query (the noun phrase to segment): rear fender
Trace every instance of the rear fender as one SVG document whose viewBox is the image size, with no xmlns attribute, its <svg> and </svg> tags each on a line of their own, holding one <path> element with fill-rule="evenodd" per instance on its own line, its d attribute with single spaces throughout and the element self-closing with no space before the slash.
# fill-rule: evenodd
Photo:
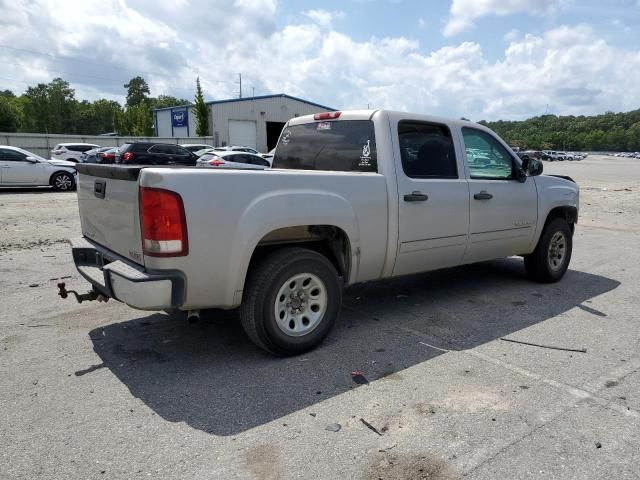
<svg viewBox="0 0 640 480">
<path fill-rule="evenodd" d="M 350 279 L 357 278 L 359 259 L 360 235 L 355 213 L 350 203 L 342 196 L 325 191 L 302 189 L 298 190 L 272 191 L 257 197 L 250 203 L 241 215 L 232 248 L 230 260 L 227 264 L 231 267 L 235 266 L 239 268 L 227 272 L 229 289 L 225 294 L 226 303 L 239 306 L 251 257 L 259 243 L 266 235 L 278 229 L 297 226 L 312 225 L 326 225 L 340 228 L 347 234 L 351 251 Z"/>
</svg>

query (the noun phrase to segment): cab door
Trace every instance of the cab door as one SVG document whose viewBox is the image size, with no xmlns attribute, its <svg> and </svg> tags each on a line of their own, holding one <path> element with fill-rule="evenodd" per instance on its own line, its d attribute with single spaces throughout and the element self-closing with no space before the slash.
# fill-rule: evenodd
<svg viewBox="0 0 640 480">
<path fill-rule="evenodd" d="M 519 162 L 497 138 L 489 132 L 476 128 L 464 126 L 461 130 L 465 151 L 469 181 L 470 197 L 470 226 L 469 245 L 462 263 L 470 263 L 527 253 L 533 237 L 537 221 L 537 190 L 534 179 L 526 176 L 523 183 L 518 178 Z"/>
<path fill-rule="evenodd" d="M 396 123 L 391 122 L 391 128 L 397 130 L 397 136 L 392 134 L 396 159 L 396 174 L 398 186 L 399 233 L 397 254 L 393 275 L 401 275 L 454 266 L 461 263 L 467 243 L 469 222 L 469 191 L 462 164 L 458 159 L 451 131 L 447 125 L 416 120 L 401 120 Z"/>
</svg>

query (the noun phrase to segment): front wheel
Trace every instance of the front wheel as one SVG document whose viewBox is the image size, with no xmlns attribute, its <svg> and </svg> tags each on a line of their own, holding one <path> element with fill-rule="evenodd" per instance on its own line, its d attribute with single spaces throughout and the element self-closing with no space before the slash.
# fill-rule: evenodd
<svg viewBox="0 0 640 480">
<path fill-rule="evenodd" d="M 286 248 L 270 254 L 260 261 L 248 275 L 240 312 L 243 327 L 249 338 L 259 347 L 273 354 L 283 356 L 299 354 L 312 349 L 322 342 L 333 326 L 338 316 L 342 299 L 342 287 L 340 278 L 335 268 L 327 258 L 314 251 L 301 248 Z"/>
<path fill-rule="evenodd" d="M 572 231 L 567 221 L 561 218 L 555 218 L 546 225 L 541 235 L 536 248 L 533 253 L 524 257 L 525 267 L 527 273 L 530 278 L 536 281 L 544 283 L 551 283 L 560 280 L 564 275 L 568 268 L 572 253 Z"/>
<path fill-rule="evenodd" d="M 55 174 L 52 179 L 51 184 L 54 189 L 58 191 L 69 191 L 73 189 L 75 185 L 75 180 L 72 174 L 65 172 Z"/>
</svg>

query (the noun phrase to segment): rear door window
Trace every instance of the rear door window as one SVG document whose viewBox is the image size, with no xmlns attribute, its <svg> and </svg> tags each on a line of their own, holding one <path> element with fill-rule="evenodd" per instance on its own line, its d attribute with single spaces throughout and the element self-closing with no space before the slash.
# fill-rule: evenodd
<svg viewBox="0 0 640 480">
<path fill-rule="evenodd" d="M 14 162 L 18 162 L 25 161 L 26 157 L 28 156 L 23 153 L 13 150 L 0 149 L 0 161 Z"/>
<path fill-rule="evenodd" d="M 273 161 L 273 168 L 356 172 L 377 172 L 377 160 L 375 138 L 373 122 L 369 120 L 344 120 L 342 121 L 322 121 L 287 127 L 282 134 Z"/>
<path fill-rule="evenodd" d="M 398 122 L 398 134 L 402 166 L 406 175 L 411 178 L 437 178 L 454 179 L 458 177 L 455 153 L 450 131 L 446 126 L 410 120 Z"/>
<path fill-rule="evenodd" d="M 149 153 L 164 154 L 173 154 L 174 152 L 170 145 L 158 144 L 152 146 L 149 150 L 148 149 Z"/>
</svg>

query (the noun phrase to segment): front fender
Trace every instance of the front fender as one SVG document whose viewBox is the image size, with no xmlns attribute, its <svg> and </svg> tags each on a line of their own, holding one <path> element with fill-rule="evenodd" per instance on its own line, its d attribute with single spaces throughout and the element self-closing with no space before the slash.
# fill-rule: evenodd
<svg viewBox="0 0 640 480">
<path fill-rule="evenodd" d="M 536 185 L 538 192 L 538 222 L 533 241 L 532 240 L 531 250 L 535 249 L 550 212 L 559 207 L 571 207 L 579 211 L 579 188 L 576 183 L 566 179 L 542 175 L 535 178 Z"/>
<path fill-rule="evenodd" d="M 357 278 L 359 256 L 355 254 L 359 250 L 360 240 L 360 233 L 356 214 L 351 204 L 343 197 L 335 193 L 313 189 L 298 189 L 294 190 L 278 190 L 265 193 L 257 197 L 245 208 L 240 217 L 231 251 L 231 258 L 227 265 L 239 267 L 233 271 L 227 272 L 231 291 L 227 291 L 225 297 L 235 305 L 239 305 L 251 257 L 262 238 L 275 230 L 288 227 L 311 225 L 327 225 L 340 228 L 347 234 L 351 250 L 351 278 Z"/>
</svg>

